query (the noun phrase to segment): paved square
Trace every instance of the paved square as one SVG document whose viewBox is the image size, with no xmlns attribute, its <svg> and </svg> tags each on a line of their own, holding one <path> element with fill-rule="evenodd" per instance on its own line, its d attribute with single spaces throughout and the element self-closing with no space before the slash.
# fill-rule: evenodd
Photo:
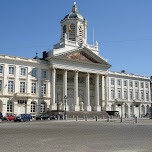
<svg viewBox="0 0 152 152">
<path fill-rule="evenodd" d="M 39 121 L 15 123 L 13 122 L 4 122 L 0 124 L 0 152 L 152 152 L 152 120 L 148 120 L 141 123 L 136 124 L 132 122 L 128 123 L 124 122 L 125 123 L 113 122 L 104 122 L 98 121 L 100 122 L 90 121 L 86 122 L 82 121 Z"/>
</svg>

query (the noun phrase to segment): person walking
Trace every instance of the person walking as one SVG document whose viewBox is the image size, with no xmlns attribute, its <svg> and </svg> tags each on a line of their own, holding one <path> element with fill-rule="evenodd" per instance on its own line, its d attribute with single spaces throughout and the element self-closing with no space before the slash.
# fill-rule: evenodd
<svg viewBox="0 0 152 152">
<path fill-rule="evenodd" d="M 0 113 L 0 122 L 2 122 L 2 120 L 3 116 L 1 112 Z"/>
</svg>

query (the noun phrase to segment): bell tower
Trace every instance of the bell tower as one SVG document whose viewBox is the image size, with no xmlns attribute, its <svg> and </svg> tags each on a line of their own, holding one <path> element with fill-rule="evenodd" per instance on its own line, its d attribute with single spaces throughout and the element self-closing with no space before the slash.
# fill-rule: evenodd
<svg viewBox="0 0 152 152">
<path fill-rule="evenodd" d="M 87 43 L 87 27 L 88 25 L 86 19 L 84 19 L 82 15 L 78 13 L 78 9 L 76 5 L 76 2 L 74 2 L 74 7 L 73 5 L 71 13 L 65 16 L 63 20 L 61 20 L 61 42 L 65 40 L 66 38 L 69 42 L 74 43 L 77 45 L 84 45 L 82 44 L 86 45 Z"/>
</svg>

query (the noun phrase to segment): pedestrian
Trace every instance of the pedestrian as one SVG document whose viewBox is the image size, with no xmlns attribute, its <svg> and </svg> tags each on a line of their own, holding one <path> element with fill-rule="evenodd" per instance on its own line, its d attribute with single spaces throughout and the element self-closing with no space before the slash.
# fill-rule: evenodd
<svg viewBox="0 0 152 152">
<path fill-rule="evenodd" d="M 1 112 L 0 113 L 0 122 L 2 122 L 2 120 L 3 116 Z"/>
</svg>

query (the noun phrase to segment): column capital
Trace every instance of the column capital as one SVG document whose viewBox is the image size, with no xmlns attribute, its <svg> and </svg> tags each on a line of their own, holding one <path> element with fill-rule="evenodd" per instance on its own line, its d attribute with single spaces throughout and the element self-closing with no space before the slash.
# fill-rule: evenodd
<svg viewBox="0 0 152 152">
<path fill-rule="evenodd" d="M 80 71 L 76 70 L 73 72 L 77 73 Z"/>
</svg>

